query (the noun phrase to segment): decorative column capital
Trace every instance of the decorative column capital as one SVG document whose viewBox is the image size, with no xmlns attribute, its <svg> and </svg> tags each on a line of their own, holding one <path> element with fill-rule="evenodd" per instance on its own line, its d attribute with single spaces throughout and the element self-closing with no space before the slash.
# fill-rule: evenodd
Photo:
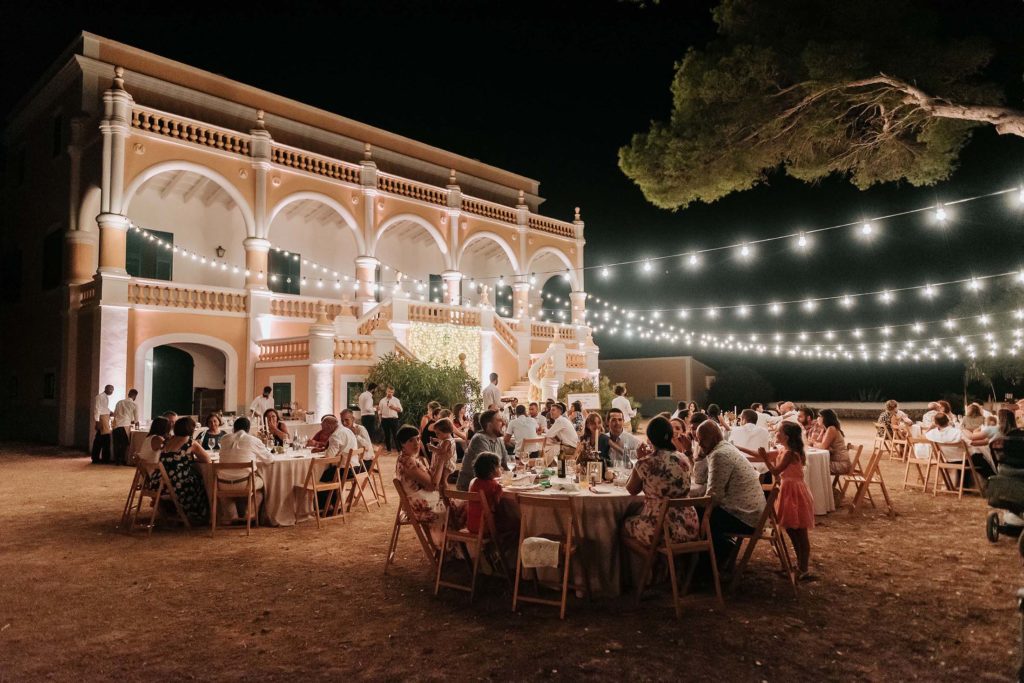
<svg viewBox="0 0 1024 683">
<path fill-rule="evenodd" d="M 125 215 L 110 213 L 101 213 L 95 218 L 101 230 L 117 230 L 123 232 L 127 232 L 131 226 L 131 221 Z"/>
<path fill-rule="evenodd" d="M 248 237 L 243 240 L 243 246 L 246 251 L 251 251 L 268 253 L 271 245 L 268 239 L 253 237 Z"/>
<path fill-rule="evenodd" d="M 381 263 L 376 257 L 367 255 L 361 255 L 355 258 L 355 262 L 356 266 L 362 268 L 375 268 Z"/>
</svg>

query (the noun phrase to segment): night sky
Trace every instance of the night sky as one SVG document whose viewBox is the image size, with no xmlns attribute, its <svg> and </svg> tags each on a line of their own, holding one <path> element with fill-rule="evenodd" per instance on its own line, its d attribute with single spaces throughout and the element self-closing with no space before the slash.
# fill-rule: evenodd
<svg viewBox="0 0 1024 683">
<path fill-rule="evenodd" d="M 35 2 L 6 13 L 0 25 L 0 49 L 8 83 L 0 96 L 0 111 L 7 112 L 79 30 L 87 30 L 540 180 L 544 214 L 568 220 L 578 204 L 586 221 L 587 265 L 674 253 L 857 220 L 1018 185 L 1024 177 L 1024 141 L 978 128 L 952 180 L 932 188 L 885 186 L 862 192 L 838 178 L 812 186 L 775 174 L 763 187 L 674 213 L 652 207 L 617 167 L 617 149 L 651 120 L 668 116 L 674 62 L 692 45 L 700 46 L 714 36 L 709 2 L 668 2 L 646 7 L 616 2 L 378 2 L 366 3 L 239 5 L 235 13 L 191 4 L 159 5 Z M 749 264 L 724 253 L 693 273 L 679 261 L 666 261 L 648 275 L 636 267 L 618 267 L 607 281 L 589 270 L 587 291 L 622 305 L 642 308 L 723 305 L 880 289 L 1010 270 L 1022 266 L 1023 212 L 1003 199 L 975 201 L 959 209 L 947 229 L 936 229 L 919 215 L 883 222 L 868 245 L 846 230 L 818 238 L 808 254 L 800 256 L 789 242 L 761 248 Z M 856 399 L 859 389 L 876 388 L 888 396 L 919 400 L 960 388 L 962 365 L 945 363 L 923 369 L 875 363 L 835 368 L 836 361 L 769 361 L 678 346 L 597 335 L 604 358 L 692 354 L 717 369 L 742 362 L 765 374 L 781 395 L 809 400 Z M 966 294 L 948 289 L 930 305 L 908 293 L 889 308 L 865 301 L 848 314 L 827 303 L 812 317 L 792 308 L 779 318 L 757 313 L 744 322 L 727 315 L 710 324 L 698 318 L 688 321 L 693 329 L 726 332 L 823 330 L 943 318 Z M 937 3 L 936 8 L 961 7 L 958 22 L 983 26 L 997 44 L 1014 44 L 1024 32 L 1024 4 L 1006 1 Z M 995 65 L 995 74 L 1009 84 L 1010 105 L 1021 107 L 1021 64 L 1012 60 Z"/>
</svg>

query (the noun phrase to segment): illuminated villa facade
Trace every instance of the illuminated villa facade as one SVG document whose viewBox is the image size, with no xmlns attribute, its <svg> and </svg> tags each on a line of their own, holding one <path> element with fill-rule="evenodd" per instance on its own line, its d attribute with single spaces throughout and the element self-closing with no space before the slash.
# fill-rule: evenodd
<svg viewBox="0 0 1024 683">
<path fill-rule="evenodd" d="M 115 385 L 111 405 L 133 386 L 140 391 L 141 416 L 148 418 L 167 402 L 153 397 L 172 390 L 188 397 L 197 413 L 215 409 L 242 411 L 265 384 L 274 386 L 276 397 L 320 415 L 342 409 L 377 358 L 390 352 L 433 361 L 461 362 L 482 379 L 497 371 L 503 391 L 541 398 L 555 394 L 561 382 L 598 375 L 598 352 L 585 321 L 583 221 L 561 221 L 539 215 L 539 182 L 91 34 L 81 34 L 6 122 L 4 192 L 7 217 L 4 285 L 12 300 L 3 312 L 7 416 L 19 416 L 6 435 L 84 446 L 92 434 L 91 400 L 105 384 Z M 550 277 L 565 277 L 571 290 L 571 318 L 562 324 L 540 321 L 541 289 Z"/>
</svg>

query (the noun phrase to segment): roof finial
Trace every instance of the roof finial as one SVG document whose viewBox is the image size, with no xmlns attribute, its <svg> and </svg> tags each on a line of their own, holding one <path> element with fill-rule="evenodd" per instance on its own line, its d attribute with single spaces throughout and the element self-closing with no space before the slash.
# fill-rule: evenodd
<svg viewBox="0 0 1024 683">
<path fill-rule="evenodd" d="M 520 205 L 524 205 L 525 203 L 525 193 L 523 190 L 519 190 L 518 195 L 518 204 Z"/>
<path fill-rule="evenodd" d="M 365 143 L 364 148 L 364 160 L 368 161 L 372 159 L 372 145 L 369 143 Z"/>
<path fill-rule="evenodd" d="M 264 118 L 265 114 L 264 110 L 260 109 L 256 111 L 256 118 L 257 122 L 256 125 L 257 129 L 264 130 L 265 128 Z"/>
<path fill-rule="evenodd" d="M 454 168 L 451 167 L 449 177 L 449 185 L 456 185 L 457 183 L 456 172 Z"/>
<path fill-rule="evenodd" d="M 124 68 L 120 66 L 115 66 L 114 71 L 113 88 L 120 90 L 124 90 L 124 81 L 123 76 L 124 72 Z"/>
<path fill-rule="evenodd" d="M 579 221 L 581 220 L 580 213 L 580 207 L 576 206 L 578 207 L 575 207 L 574 215 L 574 219 L 575 221 Z"/>
</svg>

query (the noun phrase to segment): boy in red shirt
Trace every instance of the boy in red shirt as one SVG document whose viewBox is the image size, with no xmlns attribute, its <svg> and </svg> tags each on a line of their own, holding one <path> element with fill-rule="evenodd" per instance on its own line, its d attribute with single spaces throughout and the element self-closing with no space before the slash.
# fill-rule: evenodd
<svg viewBox="0 0 1024 683">
<path fill-rule="evenodd" d="M 503 488 L 497 479 L 501 474 L 501 464 L 498 456 L 491 453 L 481 453 L 473 463 L 475 478 L 468 487 L 470 492 L 483 492 L 485 500 L 491 513 L 495 518 L 495 524 L 500 534 L 504 531 L 502 521 L 497 513 Z M 480 502 L 473 500 L 468 503 L 466 526 L 471 533 L 478 533 L 481 524 L 482 511 Z"/>
</svg>

